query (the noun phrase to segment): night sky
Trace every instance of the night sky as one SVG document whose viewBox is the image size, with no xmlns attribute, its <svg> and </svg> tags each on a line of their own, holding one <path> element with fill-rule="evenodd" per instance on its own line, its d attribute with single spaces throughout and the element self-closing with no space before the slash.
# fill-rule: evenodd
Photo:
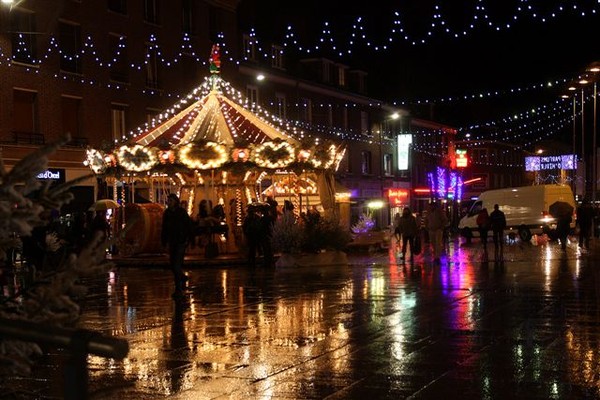
<svg viewBox="0 0 600 400">
<path fill-rule="evenodd" d="M 337 43 L 347 43 L 351 27 L 357 16 L 363 16 L 364 31 L 378 44 L 388 37 L 393 21 L 392 10 L 400 11 L 406 32 L 416 38 L 426 37 L 426 44 L 412 45 L 398 34 L 388 49 L 379 51 L 363 44 L 354 45 L 354 54 L 350 56 L 343 50 L 343 57 L 329 52 L 329 58 L 366 70 L 369 74 L 369 88 L 371 96 L 390 102 L 437 99 L 528 87 L 546 82 L 575 78 L 592 62 L 600 59 L 600 13 L 593 13 L 595 7 L 600 11 L 600 6 L 595 0 L 577 1 L 532 0 L 528 1 L 502 0 L 448 2 L 424 0 L 400 1 L 378 1 L 356 5 L 345 1 L 294 1 L 242 0 L 241 10 L 252 10 L 247 15 L 256 13 L 256 17 L 250 24 L 254 26 L 259 37 L 262 33 L 283 40 L 286 25 L 292 25 L 303 45 L 314 45 L 327 20 L 330 24 L 332 35 Z M 531 90 L 518 95 L 486 96 L 481 101 L 465 100 L 448 104 L 435 101 L 436 106 L 416 107 L 416 112 L 456 126 L 463 126 L 480 123 L 525 111 L 541 105 L 554 102 L 564 90 L 566 83 L 559 88 Z M 484 5 L 490 19 L 504 26 L 506 22 L 511 22 L 511 28 L 496 31 L 480 23 L 465 36 L 455 38 L 438 30 L 432 36 L 428 36 L 435 3 L 443 5 L 440 11 L 451 30 L 462 32 L 472 19 L 476 5 Z M 547 22 L 523 12 L 516 22 L 510 21 L 518 6 L 531 5 L 538 15 L 548 15 L 562 4 L 566 9 L 555 18 L 548 18 Z M 573 10 L 574 4 L 578 6 L 578 11 Z M 585 9 L 587 16 L 580 16 Z"/>
</svg>

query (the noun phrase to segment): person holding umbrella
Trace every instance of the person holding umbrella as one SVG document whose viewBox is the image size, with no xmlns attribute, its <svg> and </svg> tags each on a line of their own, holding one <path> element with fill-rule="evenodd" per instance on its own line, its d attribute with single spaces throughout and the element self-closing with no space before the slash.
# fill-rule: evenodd
<svg viewBox="0 0 600 400">
<path fill-rule="evenodd" d="M 556 231 L 557 236 L 560 241 L 562 250 L 566 250 L 567 240 L 570 229 L 570 225 L 572 220 L 572 215 L 575 208 L 568 203 L 563 201 L 557 201 L 550 205 L 549 211 L 551 215 L 555 217 L 557 222 Z"/>
</svg>

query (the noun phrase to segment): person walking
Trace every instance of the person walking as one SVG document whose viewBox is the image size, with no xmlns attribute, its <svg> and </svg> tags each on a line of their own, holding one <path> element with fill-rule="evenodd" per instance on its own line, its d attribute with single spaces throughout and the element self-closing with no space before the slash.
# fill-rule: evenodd
<svg viewBox="0 0 600 400">
<path fill-rule="evenodd" d="M 396 240 L 396 245 L 400 248 L 401 232 L 399 224 L 400 226 L 401 215 L 400 213 L 396 213 L 394 217 L 393 223 L 394 237 Z M 411 249 L 412 251 L 412 246 Z"/>
<path fill-rule="evenodd" d="M 561 249 L 566 251 L 568 236 L 570 229 L 570 224 L 572 221 L 572 210 L 570 215 L 566 213 L 559 216 L 557 220 L 556 232 L 561 244 Z"/>
<path fill-rule="evenodd" d="M 104 240 L 108 239 L 110 235 L 110 224 L 108 223 L 105 210 L 97 210 L 91 224 L 90 229 L 92 233 L 92 237 L 95 237 L 97 235 L 101 235 L 101 239 Z"/>
<path fill-rule="evenodd" d="M 576 221 L 576 225 L 579 229 L 579 237 L 578 246 L 581 248 L 586 247 L 584 248 L 589 249 L 590 242 L 590 238 L 592 233 L 592 227 L 594 219 L 594 210 L 588 199 L 584 198 L 581 204 L 577 209 L 576 214 L 577 218 Z"/>
<path fill-rule="evenodd" d="M 256 267 L 256 258 L 257 252 L 262 251 L 260 247 L 261 241 L 262 240 L 261 235 L 263 232 L 262 224 L 263 225 L 262 217 L 259 212 L 256 206 L 249 206 L 247 209 L 247 213 L 242 224 L 242 230 L 246 240 L 247 252 L 247 260 L 250 268 Z"/>
<path fill-rule="evenodd" d="M 433 260 L 434 264 L 439 264 L 442 248 L 443 233 L 448 221 L 447 217 L 444 211 L 437 202 L 432 202 L 430 205 L 430 209 L 426 218 L 426 224 L 429 235 L 429 239 L 433 254 Z"/>
<path fill-rule="evenodd" d="M 407 244 L 410 246 L 410 261 L 413 261 L 415 247 L 415 239 L 418 234 L 418 227 L 416 218 L 408 207 L 404 207 L 402 215 L 399 219 L 398 226 L 402 239 L 402 245 L 401 249 L 402 253 L 402 259 L 406 260 Z"/>
<path fill-rule="evenodd" d="M 492 231 L 494 247 L 494 261 L 503 261 L 504 230 L 506 229 L 506 218 L 504 212 L 501 211 L 498 204 L 494 204 L 494 209 L 489 217 L 490 223 L 490 227 Z"/>
<path fill-rule="evenodd" d="M 161 240 L 163 247 L 168 247 L 170 266 L 173 273 L 175 289 L 172 295 L 173 299 L 179 299 L 183 297 L 185 283 L 187 279 L 182 270 L 186 248 L 192 232 L 192 225 L 191 220 L 185 209 L 181 207 L 179 198 L 176 194 L 172 193 L 168 195 L 168 205 L 163 214 L 161 232 Z"/>
<path fill-rule="evenodd" d="M 483 249 L 482 261 L 487 262 L 488 260 L 488 249 L 487 251 L 488 234 L 490 227 L 490 217 L 488 213 L 487 208 L 482 208 L 479 213 L 477 217 L 476 222 L 477 223 L 480 236 L 480 239 Z"/>
</svg>

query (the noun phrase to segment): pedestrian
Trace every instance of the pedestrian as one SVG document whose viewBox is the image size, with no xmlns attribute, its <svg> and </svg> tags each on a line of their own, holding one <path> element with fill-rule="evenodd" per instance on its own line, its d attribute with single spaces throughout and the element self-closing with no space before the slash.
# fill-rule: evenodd
<svg viewBox="0 0 600 400">
<path fill-rule="evenodd" d="M 260 241 L 259 245 L 262 250 L 264 267 L 269 268 L 274 267 L 274 257 L 272 245 L 273 228 L 277 217 L 276 208 L 270 207 L 264 211 L 260 219 L 260 231 L 259 235 Z"/>
<path fill-rule="evenodd" d="M 110 225 L 107 220 L 106 215 L 106 210 L 97 210 L 94 217 L 91 222 L 90 229 L 92 238 L 96 238 L 96 235 L 100 235 L 101 240 L 105 240 L 109 238 L 110 232 Z"/>
<path fill-rule="evenodd" d="M 498 204 L 494 204 L 494 209 L 489 217 L 490 223 L 490 227 L 492 231 L 494 247 L 494 261 L 503 261 L 504 230 L 506 229 L 506 218 L 504 212 L 501 211 Z"/>
<path fill-rule="evenodd" d="M 183 297 L 185 283 L 187 279 L 182 270 L 184 261 L 185 251 L 191 236 L 192 225 L 191 220 L 186 210 L 181 207 L 179 198 L 176 194 L 172 193 L 168 195 L 168 205 L 163 215 L 161 233 L 161 240 L 163 247 L 168 247 L 170 266 L 173 273 L 175 290 L 171 296 L 175 299 L 179 299 Z"/>
<path fill-rule="evenodd" d="M 487 250 L 488 234 L 490 227 L 490 217 L 488 213 L 487 208 L 482 208 L 478 214 L 476 221 L 478 228 L 480 236 L 480 240 L 483 248 L 483 252 L 482 261 L 488 261 L 488 252 Z"/>
<path fill-rule="evenodd" d="M 401 214 L 400 213 L 396 213 L 393 220 L 394 238 L 395 236 L 397 246 L 400 247 L 401 234 L 400 225 Z"/>
<path fill-rule="evenodd" d="M 557 221 L 556 232 L 561 244 L 561 249 L 566 251 L 568 236 L 570 229 L 570 224 L 572 221 L 572 210 L 571 213 L 566 213 L 562 214 L 557 217 Z"/>
<path fill-rule="evenodd" d="M 443 233 L 448 221 L 448 219 L 444 211 L 437 202 L 432 202 L 426 218 L 426 224 L 433 255 L 433 260 L 434 264 L 439 264 L 442 250 Z"/>
<path fill-rule="evenodd" d="M 289 200 L 284 200 L 283 211 L 284 213 L 287 212 L 293 213 L 294 209 L 294 207 L 293 203 Z"/>
<path fill-rule="evenodd" d="M 414 257 L 415 249 L 415 239 L 419 232 L 419 230 L 415 216 L 411 212 L 410 208 L 406 207 L 403 210 L 402 216 L 399 218 L 398 227 L 401 234 L 402 240 L 402 258 L 406 260 L 407 244 L 410 248 L 410 261 L 412 262 Z"/>
<path fill-rule="evenodd" d="M 242 230 L 246 239 L 247 253 L 247 260 L 250 268 L 256 267 L 256 256 L 257 252 L 261 251 L 260 246 L 261 240 L 260 236 L 262 232 L 262 226 L 263 222 L 261 221 L 262 215 L 260 215 L 257 207 L 249 206 L 245 217 L 242 224 Z"/>
<path fill-rule="evenodd" d="M 576 221 L 576 225 L 579 229 L 579 239 L 578 246 L 581 248 L 586 247 L 584 248 L 589 249 L 590 242 L 590 238 L 592 233 L 592 228 L 594 217 L 594 210 L 588 198 L 584 198 L 581 204 L 577 209 L 576 215 L 577 217 Z"/>
</svg>

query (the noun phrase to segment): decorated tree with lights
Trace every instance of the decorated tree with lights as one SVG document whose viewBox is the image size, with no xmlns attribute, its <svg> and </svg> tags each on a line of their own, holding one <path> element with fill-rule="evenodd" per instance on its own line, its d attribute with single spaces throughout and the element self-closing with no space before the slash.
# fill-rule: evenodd
<svg viewBox="0 0 600 400">
<path fill-rule="evenodd" d="M 69 326 L 76 322 L 80 311 L 76 300 L 85 293 L 85 288 L 80 281 L 83 277 L 95 275 L 111 266 L 105 259 L 106 244 L 100 238 L 96 238 L 78 254 L 69 254 L 55 270 L 47 273 L 35 272 L 31 281 L 24 287 L 15 286 L 15 291 L 9 297 L 0 297 L 0 323 L 8 323 L 7 319 L 32 321 L 42 325 Z M 68 189 L 85 177 L 54 187 L 42 184 L 35 177 L 47 168 L 48 156 L 70 139 L 65 139 L 43 147 L 22 159 L 9 172 L 0 160 L 0 267 L 4 278 L 14 272 L 9 257 L 10 250 L 20 246 L 20 238 L 31 235 L 33 228 L 46 224 L 41 215 L 46 210 L 57 209 L 74 198 Z M 37 344 L 4 338 L 0 338 L 0 375 L 15 375 L 29 372 L 37 354 L 42 352 Z"/>
</svg>

